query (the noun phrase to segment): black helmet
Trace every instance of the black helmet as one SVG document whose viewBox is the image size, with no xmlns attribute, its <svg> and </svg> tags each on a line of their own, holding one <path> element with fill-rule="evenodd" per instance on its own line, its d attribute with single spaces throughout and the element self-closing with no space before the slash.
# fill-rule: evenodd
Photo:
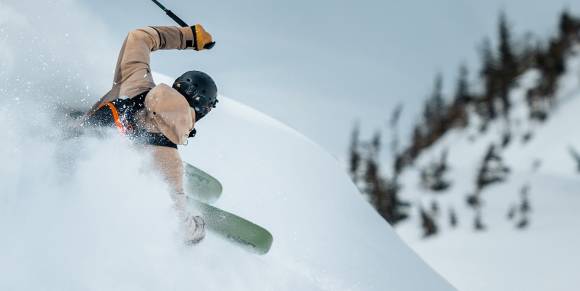
<svg viewBox="0 0 580 291">
<path fill-rule="evenodd" d="M 217 86 L 211 77 L 205 73 L 198 71 L 188 71 L 176 79 L 172 87 L 182 94 L 187 100 L 189 104 L 196 112 L 196 121 L 205 116 L 211 109 L 215 107 L 218 101 L 217 98 Z"/>
</svg>

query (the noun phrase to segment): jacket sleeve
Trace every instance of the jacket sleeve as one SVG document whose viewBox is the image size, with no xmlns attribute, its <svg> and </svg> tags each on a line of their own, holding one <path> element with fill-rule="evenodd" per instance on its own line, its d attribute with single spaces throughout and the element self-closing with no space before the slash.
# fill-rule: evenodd
<svg viewBox="0 0 580 291">
<path fill-rule="evenodd" d="M 153 158 L 155 168 L 161 175 L 164 180 L 170 185 L 172 194 L 184 194 L 183 181 L 183 176 L 184 172 L 183 167 L 182 160 L 177 149 L 168 147 L 158 146 L 147 146 L 150 147 Z"/>
<path fill-rule="evenodd" d="M 162 146 L 150 146 L 152 151 L 155 170 L 159 171 L 161 176 L 169 186 L 170 196 L 173 201 L 173 205 L 178 212 L 179 215 L 186 215 L 192 211 L 187 204 L 187 197 L 183 187 L 184 169 L 180 155 L 176 149 Z"/>
<path fill-rule="evenodd" d="M 151 89 L 155 84 L 151 75 L 150 60 L 150 53 L 157 50 L 166 49 L 193 49 L 193 33 L 191 27 L 145 27 L 129 32 L 123 44 L 119 54 L 115 70 L 112 89 L 93 107 L 91 111 L 97 108 L 104 103 L 111 101 L 121 96 L 125 96 L 132 97 Z"/>
</svg>

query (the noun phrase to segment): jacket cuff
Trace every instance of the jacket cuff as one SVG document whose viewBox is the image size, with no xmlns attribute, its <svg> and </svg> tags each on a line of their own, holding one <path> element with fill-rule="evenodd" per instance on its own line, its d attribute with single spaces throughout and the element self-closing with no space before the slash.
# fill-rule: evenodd
<svg viewBox="0 0 580 291">
<path fill-rule="evenodd" d="M 182 33 L 183 39 L 182 46 L 184 49 L 193 48 L 194 48 L 195 43 L 194 34 L 191 27 L 179 27 L 180 32 Z"/>
</svg>

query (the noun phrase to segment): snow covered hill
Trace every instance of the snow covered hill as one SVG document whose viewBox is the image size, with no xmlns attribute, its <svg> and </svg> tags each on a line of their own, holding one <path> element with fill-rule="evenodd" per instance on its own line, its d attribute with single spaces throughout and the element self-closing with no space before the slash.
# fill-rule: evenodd
<svg viewBox="0 0 580 291">
<path fill-rule="evenodd" d="M 24 93 L 18 98 L 2 98 L 0 104 L 0 129 L 3 133 L 3 142 L 0 148 L 0 183 L 2 187 L 0 198 L 0 228 L 4 239 L 0 241 L 0 290 L 189 290 L 193 288 L 204 290 L 454 290 L 451 286 L 409 249 L 363 199 L 335 159 L 298 133 L 261 113 L 228 98 L 222 98 L 218 108 L 198 125 L 198 136 L 181 150 L 183 158 L 219 178 L 224 185 L 224 193 L 216 205 L 266 227 L 274 236 L 274 244 L 269 254 L 262 256 L 250 253 L 211 234 L 199 246 L 188 248 L 180 245 L 176 222 L 164 184 L 153 174 L 148 161 L 113 130 L 108 138 L 84 137 L 78 140 L 64 140 L 55 117 L 56 107 L 51 107 L 49 102 L 29 102 L 34 99 Z"/>
<path fill-rule="evenodd" d="M 225 194 L 217 205 L 259 223 L 271 230 L 275 238 L 270 260 L 272 265 L 281 265 L 304 278 L 299 281 L 311 282 L 320 289 L 327 290 L 445 290 L 451 288 L 416 257 L 399 239 L 390 228 L 361 197 L 355 187 L 334 158 L 296 132 L 271 119 L 229 99 L 224 99 L 221 110 L 200 125 L 199 139 L 184 151 L 184 157 L 219 177 L 224 182 Z"/>
<path fill-rule="evenodd" d="M 348 290 L 426 290 L 445 291 L 454 289 L 404 244 L 384 221 L 367 205 L 336 161 L 312 142 L 280 123 L 231 99 L 222 98 L 218 108 L 198 125 L 198 136 L 182 149 L 183 158 L 216 176 L 223 182 L 224 193 L 216 205 L 267 227 L 275 237 L 271 252 L 263 256 L 253 254 L 211 234 L 198 246 L 186 247 L 181 244 L 176 217 L 165 185 L 154 173 L 147 158 L 113 130 L 105 139 L 87 135 L 79 139 L 68 139 L 63 114 L 69 107 L 85 109 L 108 89 L 119 43 L 106 40 L 110 36 L 93 16 L 74 1 L 50 1 L 29 6 L 15 2 L 0 2 L 0 162 L 0 290 Z"/>
<path fill-rule="evenodd" d="M 451 131 L 420 156 L 414 168 L 406 172 L 402 182 L 405 186 L 402 195 L 408 200 L 422 204 L 432 215 L 439 230 L 433 238 L 422 239 L 418 226 L 420 219 L 418 213 L 411 213 L 412 218 L 397 228 L 397 232 L 424 258 L 461 290 L 578 290 L 580 283 L 577 265 L 580 252 L 577 247 L 580 243 L 580 221 L 577 216 L 580 205 L 580 174 L 577 163 L 570 153 L 570 148 L 580 150 L 580 135 L 575 128 L 580 121 L 580 50 L 577 46 L 574 54 L 567 62 L 568 72 L 561 78 L 556 98 L 558 103 L 544 124 L 529 122 L 525 96 L 525 91 L 536 83 L 538 76 L 536 71 L 529 71 L 520 78 L 519 87 L 511 92 L 511 99 L 514 105 L 509 117 L 509 124 L 501 120 L 493 122 L 486 132 L 481 135 L 476 114 L 471 114 L 470 125 L 465 129 Z M 474 230 L 475 211 L 467 204 L 467 197 L 474 192 L 476 176 L 485 154 L 491 144 L 495 145 L 502 160 L 501 164 L 510 168 L 504 182 L 494 184 L 484 189 L 481 195 L 482 200 L 481 215 L 485 231 L 478 232 Z M 419 169 L 439 159 L 444 151 L 448 152 L 449 171 L 444 178 L 451 182 L 450 190 L 432 194 L 420 186 Z M 501 145 L 508 125 L 512 134 L 510 143 L 503 149 Z M 524 215 L 520 210 L 525 195 L 531 212 Z M 450 225 L 450 209 L 456 213 L 458 221 L 457 228 Z M 429 210 L 435 202 L 437 211 Z"/>
</svg>

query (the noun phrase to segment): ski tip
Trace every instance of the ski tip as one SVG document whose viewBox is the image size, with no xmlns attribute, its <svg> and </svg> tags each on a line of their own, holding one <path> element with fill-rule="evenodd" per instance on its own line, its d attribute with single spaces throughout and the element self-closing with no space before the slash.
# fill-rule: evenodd
<svg viewBox="0 0 580 291">
<path fill-rule="evenodd" d="M 273 238 L 271 234 L 265 230 L 264 231 L 268 233 L 267 237 L 262 237 L 262 239 L 258 242 L 255 241 L 253 242 L 244 238 L 239 237 L 230 235 L 226 235 L 228 239 L 234 241 L 241 246 L 245 248 L 249 251 L 259 255 L 263 255 L 267 254 L 270 250 L 273 243 Z"/>
<path fill-rule="evenodd" d="M 237 215 L 203 202 L 193 199 L 188 202 L 194 207 L 201 212 L 206 221 L 207 229 L 212 232 L 224 238 L 245 249 L 257 254 L 263 255 L 269 252 L 273 243 L 273 236 L 268 230 L 248 220 Z"/>
</svg>

